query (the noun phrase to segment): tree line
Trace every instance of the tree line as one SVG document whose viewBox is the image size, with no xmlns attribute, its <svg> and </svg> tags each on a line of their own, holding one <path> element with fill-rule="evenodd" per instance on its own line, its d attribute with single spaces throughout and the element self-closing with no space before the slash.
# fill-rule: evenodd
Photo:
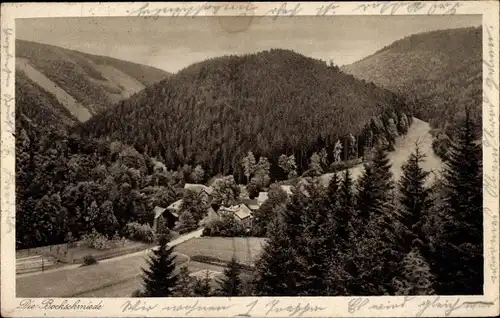
<svg viewBox="0 0 500 318">
<path fill-rule="evenodd" d="M 270 197 L 269 226 L 266 232 L 268 242 L 256 264 L 251 288 L 244 292 L 234 286 L 242 286 L 233 271 L 234 264 L 229 264 L 224 278 L 230 282 L 222 286 L 233 286 L 231 295 L 287 296 L 396 295 L 430 295 L 483 294 L 482 171 L 481 148 L 475 144 L 474 124 L 467 114 L 448 155 L 443 175 L 430 186 L 425 183 L 430 174 L 420 167 L 425 157 L 417 146 L 404 165 L 402 178 L 396 183 L 393 179 L 387 154 L 381 147 L 377 147 L 371 161 L 365 164 L 363 174 L 355 182 L 348 170 L 334 174 L 327 188 L 319 184 L 317 178 L 308 178 L 297 185 L 291 198 L 280 196 L 278 191 Z M 147 273 L 146 290 L 150 290 L 151 275 Z M 169 276 L 173 272 L 166 269 L 161 277 Z M 170 291 L 155 296 L 169 296 Z M 164 279 L 162 286 L 168 285 Z"/>
<path fill-rule="evenodd" d="M 331 153 L 339 140 L 344 147 L 340 155 L 343 160 L 353 155 L 348 152 L 352 134 L 356 140 L 355 154 L 362 157 L 366 146 L 370 147 L 374 139 L 386 139 L 387 144 L 391 142 L 394 131 L 403 132 L 404 118 L 410 119 L 411 114 L 405 104 L 395 95 L 372 84 L 362 82 L 334 67 L 329 67 L 326 62 L 308 58 L 289 50 L 272 50 L 241 56 L 225 56 L 194 64 L 177 73 L 167 80 L 152 86 L 122 102 L 112 109 L 99 114 L 78 128 L 85 135 L 119 140 L 134 147 L 139 151 L 158 158 L 170 169 L 185 164 L 194 165 L 199 164 L 205 167 L 209 175 L 233 175 L 238 183 L 246 179 L 240 161 L 251 150 L 257 157 L 265 156 L 271 164 L 271 178 L 282 178 L 278 165 L 279 155 L 295 156 L 298 174 L 307 170 L 310 156 L 324 148 Z"/>
</svg>

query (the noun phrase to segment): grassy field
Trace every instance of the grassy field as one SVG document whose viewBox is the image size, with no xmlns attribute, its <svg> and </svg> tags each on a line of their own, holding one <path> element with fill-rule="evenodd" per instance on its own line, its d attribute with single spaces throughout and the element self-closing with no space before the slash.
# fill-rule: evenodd
<svg viewBox="0 0 500 318">
<path fill-rule="evenodd" d="M 180 253 L 185 254 L 191 257 L 196 256 L 207 256 L 219 259 L 225 262 L 229 262 L 234 255 L 239 263 L 247 265 L 252 265 L 258 257 L 262 249 L 265 239 L 252 237 L 246 238 L 234 238 L 212 237 L 203 237 L 189 240 L 176 246 L 175 250 Z"/>
<path fill-rule="evenodd" d="M 146 265 L 145 259 L 147 255 L 146 251 L 129 257 L 120 257 L 116 259 L 109 259 L 96 265 L 61 270 L 53 272 L 42 273 L 25 277 L 21 276 L 16 279 L 16 293 L 18 297 L 128 297 L 137 289 L 141 287 L 141 268 Z M 189 257 L 197 255 L 214 257 L 226 262 L 230 261 L 233 255 L 243 264 L 250 265 L 255 261 L 261 251 L 264 240 L 260 238 L 232 238 L 204 237 L 202 238 L 193 238 L 178 245 L 174 249 L 179 255 L 177 259 L 178 264 L 186 264 Z M 191 261 L 188 264 L 188 269 L 193 273 L 207 269 L 213 272 L 221 272 L 225 269 L 219 266 Z"/>
<path fill-rule="evenodd" d="M 145 254 L 132 257 L 122 258 L 120 260 L 100 263 L 96 265 L 77 267 L 79 268 L 69 269 L 25 277 L 18 277 L 16 280 L 16 293 L 18 297 L 72 297 L 79 296 L 120 284 L 138 278 L 141 274 L 141 268 L 146 266 L 146 261 Z M 176 260 L 179 265 L 188 262 L 188 257 L 184 255 L 178 255 Z M 125 297 L 130 295 L 121 295 Z"/>
</svg>

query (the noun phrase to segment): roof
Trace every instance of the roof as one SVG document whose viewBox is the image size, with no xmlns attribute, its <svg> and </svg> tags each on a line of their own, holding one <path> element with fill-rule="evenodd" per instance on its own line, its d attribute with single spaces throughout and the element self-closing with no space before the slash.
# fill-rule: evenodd
<svg viewBox="0 0 500 318">
<path fill-rule="evenodd" d="M 167 207 L 167 209 L 171 211 L 172 210 L 176 211 L 179 210 L 182 204 L 183 200 L 181 199 L 179 200 L 178 200 L 174 202 Z"/>
<path fill-rule="evenodd" d="M 260 203 L 261 204 L 267 200 L 268 200 L 268 192 L 260 192 L 258 197 L 257 199 Z"/>
<path fill-rule="evenodd" d="M 252 210 L 256 210 L 259 209 L 260 205 L 258 200 L 256 199 L 247 199 L 242 202 Z"/>
<path fill-rule="evenodd" d="M 251 217 L 252 213 L 250 209 L 244 204 L 238 204 L 240 205 L 236 205 L 229 207 L 222 207 L 219 209 L 225 212 L 229 212 L 232 213 L 241 220 Z"/>
<path fill-rule="evenodd" d="M 206 186 L 202 184 L 198 184 L 186 183 L 184 187 L 184 189 L 189 190 L 191 190 L 199 193 L 200 192 L 204 190 L 206 190 Z"/>
<path fill-rule="evenodd" d="M 163 213 L 166 209 L 167 208 L 158 207 L 160 206 L 156 206 L 154 207 L 155 219 L 159 217 L 159 216 L 163 214 Z"/>
<path fill-rule="evenodd" d="M 209 187 L 205 187 L 205 192 L 210 195 L 213 193 L 214 189 L 212 186 L 207 186 Z"/>
<path fill-rule="evenodd" d="M 248 217 L 251 217 L 252 212 L 251 211 L 245 204 L 240 204 L 239 206 L 238 204 L 238 209 L 233 213 L 241 220 L 242 220 Z"/>
</svg>

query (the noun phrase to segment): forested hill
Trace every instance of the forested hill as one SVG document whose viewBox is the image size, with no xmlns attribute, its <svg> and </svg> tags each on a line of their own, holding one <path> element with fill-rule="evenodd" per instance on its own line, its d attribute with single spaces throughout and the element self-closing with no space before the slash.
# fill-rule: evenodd
<svg viewBox="0 0 500 318">
<path fill-rule="evenodd" d="M 376 134 L 382 131 L 391 117 L 397 122 L 404 107 L 393 93 L 356 79 L 340 71 L 339 67 L 286 50 L 274 49 L 250 55 L 219 57 L 191 65 L 167 79 L 149 87 L 139 93 L 98 115 L 82 125 L 83 131 L 88 135 L 119 140 L 153 156 L 157 156 L 170 167 L 174 168 L 182 164 L 201 164 L 210 175 L 234 173 L 238 177 L 242 176 L 240 160 L 250 149 L 258 156 L 264 155 L 274 164 L 280 154 L 295 154 L 300 171 L 307 167 L 311 153 L 325 146 L 329 153 L 338 139 L 347 140 L 350 133 L 360 137 L 358 148 L 362 153 L 364 138 L 371 126 L 377 126 L 370 132 Z"/>
<path fill-rule="evenodd" d="M 71 125 L 77 122 L 83 122 L 98 112 L 139 91 L 150 85 L 166 78 L 169 74 L 164 71 L 151 67 L 107 57 L 92 55 L 55 46 L 20 40 L 16 40 L 16 103 L 22 105 L 23 110 L 30 113 L 43 113 L 45 119 L 49 118 L 55 124 Z M 37 109 L 31 108 L 32 103 L 37 103 Z M 37 118 L 31 118 L 36 122 L 43 123 Z"/>
<path fill-rule="evenodd" d="M 464 115 L 464 106 L 472 106 L 476 124 L 481 124 L 482 74 L 482 29 L 478 27 L 434 31 L 425 33 L 416 34 L 397 41 L 360 61 L 342 68 L 346 72 L 352 74 L 357 77 L 394 91 L 403 93 L 408 100 L 407 104 L 414 104 L 414 116 L 429 122 L 433 128 L 441 127 L 446 123 L 453 124 Z"/>
</svg>

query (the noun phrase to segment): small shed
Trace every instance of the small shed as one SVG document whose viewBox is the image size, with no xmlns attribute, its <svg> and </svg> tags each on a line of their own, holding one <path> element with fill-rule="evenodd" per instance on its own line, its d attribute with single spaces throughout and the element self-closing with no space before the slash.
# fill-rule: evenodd
<svg viewBox="0 0 500 318">
<path fill-rule="evenodd" d="M 160 220 L 163 219 L 166 223 L 167 227 L 171 229 L 175 226 L 175 224 L 179 218 L 179 215 L 175 212 L 171 211 L 166 208 L 155 206 L 154 209 L 154 215 L 155 213 L 153 224 L 153 230 L 158 233 L 158 227 L 160 223 Z"/>
</svg>

